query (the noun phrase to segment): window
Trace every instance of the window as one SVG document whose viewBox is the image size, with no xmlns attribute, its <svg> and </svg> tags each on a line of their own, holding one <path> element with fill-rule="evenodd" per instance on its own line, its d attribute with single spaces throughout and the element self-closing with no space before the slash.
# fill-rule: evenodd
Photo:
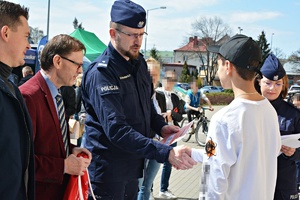
<svg viewBox="0 0 300 200">
<path fill-rule="evenodd" d="M 188 56 L 186 55 L 183 56 L 183 61 L 188 61 Z"/>
</svg>

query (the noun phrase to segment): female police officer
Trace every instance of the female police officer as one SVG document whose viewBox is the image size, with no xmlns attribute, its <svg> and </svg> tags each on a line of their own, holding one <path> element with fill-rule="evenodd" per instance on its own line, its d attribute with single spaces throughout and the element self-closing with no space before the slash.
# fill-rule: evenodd
<svg viewBox="0 0 300 200">
<path fill-rule="evenodd" d="M 255 88 L 260 89 L 263 96 L 267 98 L 273 106 L 277 112 L 281 135 L 295 134 L 300 132 L 300 112 L 291 104 L 284 101 L 285 96 L 286 98 L 288 87 L 288 78 L 284 69 L 282 65 L 276 57 L 272 54 L 270 54 L 265 61 L 261 69 L 263 77 L 255 83 L 258 87 Z M 282 145 L 281 150 L 282 154 L 278 156 L 277 180 L 274 199 L 277 200 L 298 199 L 297 183 L 296 178 L 296 163 L 300 158 L 300 152 L 298 149 L 292 148 Z"/>
</svg>

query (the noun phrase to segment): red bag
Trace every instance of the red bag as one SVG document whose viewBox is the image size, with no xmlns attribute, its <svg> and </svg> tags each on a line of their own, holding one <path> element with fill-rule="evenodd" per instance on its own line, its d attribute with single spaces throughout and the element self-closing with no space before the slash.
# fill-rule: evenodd
<svg viewBox="0 0 300 200">
<path fill-rule="evenodd" d="M 91 185 L 89 177 L 88 171 L 87 169 L 84 173 L 84 175 L 82 176 L 71 175 L 65 192 L 63 200 L 87 200 L 88 198 L 88 192 L 89 186 L 91 189 Z M 88 158 L 87 154 L 83 153 L 78 154 L 77 157 L 81 157 Z M 91 194 L 95 200 L 95 198 L 92 188 L 91 190 L 90 188 Z"/>
</svg>

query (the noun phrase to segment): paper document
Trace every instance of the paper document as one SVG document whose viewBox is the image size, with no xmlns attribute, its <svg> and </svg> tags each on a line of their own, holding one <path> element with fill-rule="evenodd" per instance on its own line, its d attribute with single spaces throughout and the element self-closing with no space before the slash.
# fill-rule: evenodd
<svg viewBox="0 0 300 200">
<path fill-rule="evenodd" d="M 188 132 L 190 127 L 191 127 L 194 122 L 194 120 L 192 121 L 183 127 L 181 128 L 180 129 L 178 132 L 173 134 L 168 137 L 162 138 L 164 139 L 160 142 L 164 144 L 170 145 L 178 141 L 184 137 Z"/>
<path fill-rule="evenodd" d="M 300 147 L 300 134 L 290 134 L 292 135 L 287 135 L 281 136 L 281 141 L 282 145 L 287 146 L 292 148 L 296 148 Z"/>
</svg>

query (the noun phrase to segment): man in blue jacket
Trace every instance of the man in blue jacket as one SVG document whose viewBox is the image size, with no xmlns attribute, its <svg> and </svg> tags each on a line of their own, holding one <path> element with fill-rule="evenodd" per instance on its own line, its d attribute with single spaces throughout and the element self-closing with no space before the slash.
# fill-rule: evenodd
<svg viewBox="0 0 300 200">
<path fill-rule="evenodd" d="M 8 78 L 12 71 L 12 68 L 24 65 L 25 52 L 31 47 L 27 40 L 30 34 L 30 30 L 28 24 L 28 9 L 19 5 L 5 1 L 0 1 L 0 102 L 1 106 L 0 111 L 1 118 L 0 123 L 0 158 L 1 162 L 0 167 L 0 198 L 3 200 L 34 200 L 34 161 L 32 137 L 32 125 L 28 112 L 21 94 L 16 85 L 11 82 Z"/>
<path fill-rule="evenodd" d="M 86 143 L 85 147 L 92 152 L 93 158 L 89 170 L 94 192 L 97 198 L 110 199 L 136 199 L 138 190 L 138 178 L 143 177 L 144 158 L 154 159 L 162 163 L 168 160 L 170 163 L 178 169 L 187 169 L 192 167 L 196 163 L 185 152 L 185 147 L 179 147 L 173 148 L 155 141 L 149 138 L 151 129 L 160 135 L 165 137 L 179 130 L 173 125 L 167 125 L 162 117 L 156 113 L 151 98 L 152 93 L 151 80 L 145 61 L 139 52 L 144 34 L 145 36 L 144 28 L 146 21 L 146 12 L 142 7 L 129 0 L 123 0 L 121 1 L 115 1 L 111 10 L 111 19 L 109 32 L 111 39 L 107 49 L 92 63 L 87 71 L 84 75 L 82 83 L 82 95 L 87 113 L 86 126 Z"/>
</svg>

